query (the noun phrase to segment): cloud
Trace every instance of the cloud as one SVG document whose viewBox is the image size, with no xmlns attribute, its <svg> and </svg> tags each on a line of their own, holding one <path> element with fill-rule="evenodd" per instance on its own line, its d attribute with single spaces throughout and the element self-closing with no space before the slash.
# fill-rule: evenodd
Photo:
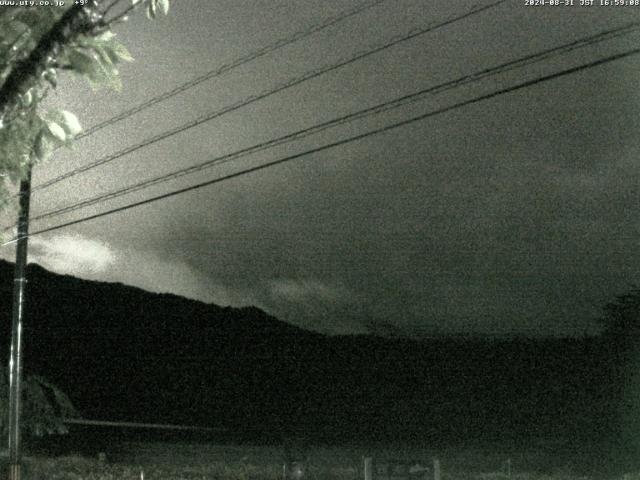
<svg viewBox="0 0 640 480">
<path fill-rule="evenodd" d="M 86 279 L 113 282 L 119 282 L 157 293 L 170 293 L 207 302 L 221 304 L 242 303 L 242 295 L 207 277 L 186 262 L 178 258 L 167 258 L 154 253 L 112 244 L 101 240 L 91 239 L 78 234 L 66 234 L 47 238 L 31 237 L 29 245 L 29 261 L 59 274 L 67 274 Z M 6 252 L 5 258 L 11 261 L 10 252 Z"/>
<path fill-rule="evenodd" d="M 210 303 L 215 303 L 219 305 L 228 305 L 237 301 L 238 294 L 214 279 L 209 278 L 197 269 L 179 258 L 163 258 L 154 252 L 145 252 L 137 250 L 123 250 L 119 253 L 123 263 L 108 276 L 109 281 L 116 281 L 157 293 L 170 293 Z M 126 265 L 135 265 L 135 268 L 126 268 Z"/>
<path fill-rule="evenodd" d="M 117 256 L 113 249 L 107 243 L 75 234 L 73 235 L 60 235 L 47 238 L 33 237 L 30 241 L 30 261 L 37 263 L 46 268 L 55 272 L 85 277 L 103 273 L 117 262 Z"/>
<path fill-rule="evenodd" d="M 253 292 L 254 304 L 283 320 L 301 327 L 328 334 L 341 334 L 364 333 L 368 330 L 362 324 L 361 306 L 362 300 L 357 293 L 341 285 L 311 277 L 305 278 L 284 278 L 272 279 Z"/>
<path fill-rule="evenodd" d="M 344 302 L 348 296 L 348 292 L 344 289 L 328 285 L 320 281 L 312 279 L 297 280 L 293 279 L 278 279 L 271 281 L 269 285 L 271 294 L 277 298 L 291 302 L 296 302 L 313 300 L 327 302 Z"/>
</svg>

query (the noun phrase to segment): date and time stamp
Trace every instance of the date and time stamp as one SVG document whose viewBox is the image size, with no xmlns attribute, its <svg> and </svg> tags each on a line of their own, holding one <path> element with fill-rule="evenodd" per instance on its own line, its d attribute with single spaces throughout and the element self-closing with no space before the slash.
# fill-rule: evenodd
<svg viewBox="0 0 640 480">
<path fill-rule="evenodd" d="M 531 7 L 640 7 L 640 0 L 521 0 L 524 6 Z M 61 7 L 67 4 L 83 5 L 87 3 L 87 0 L 0 0 L 0 6 L 25 6 L 29 7 L 42 6 L 52 6 Z"/>
<path fill-rule="evenodd" d="M 527 7 L 640 7 L 640 0 L 521 0 L 522 4 Z M 87 3 L 87 0 L 0 0 L 0 6 L 25 6 L 29 7 L 42 6 L 47 6 L 62 7 L 68 4 L 83 5 Z"/>
<path fill-rule="evenodd" d="M 540 6 L 551 7 L 640 7 L 640 0 L 522 0 L 524 5 L 532 7 Z"/>
</svg>

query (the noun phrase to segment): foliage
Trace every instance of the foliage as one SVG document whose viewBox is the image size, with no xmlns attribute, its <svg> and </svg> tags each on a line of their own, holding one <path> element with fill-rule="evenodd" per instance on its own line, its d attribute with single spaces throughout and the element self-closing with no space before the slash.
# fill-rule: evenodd
<svg viewBox="0 0 640 480">
<path fill-rule="evenodd" d="M 211 465 L 185 466 L 164 464 L 160 466 L 145 467 L 119 464 L 110 464 L 75 456 L 54 458 L 28 458 L 26 462 L 26 471 L 31 474 L 31 478 L 44 478 L 58 480 L 137 480 L 144 478 L 159 480 L 195 480 L 208 479 L 241 480 L 259 479 L 268 480 L 277 480 L 282 478 L 280 466 L 260 467 L 251 465 L 243 466 L 229 466 L 223 463 L 216 463 Z"/>
<path fill-rule="evenodd" d="M 59 70 L 67 70 L 87 80 L 92 89 L 96 90 L 103 87 L 120 90 L 122 86 L 117 65 L 122 62 L 131 62 L 133 58 L 125 46 L 118 41 L 112 27 L 116 24 L 127 19 L 129 12 L 146 5 L 148 18 L 155 18 L 158 12 L 168 14 L 170 0 L 130 0 L 130 5 L 122 12 L 108 19 L 107 11 L 120 4 L 123 0 L 114 0 L 106 9 L 93 11 L 91 18 L 94 23 L 91 27 L 75 35 L 70 35 L 69 43 L 57 46 L 55 56 L 47 56 L 46 62 L 37 78 L 30 79 L 21 91 L 15 92 L 18 100 L 0 118 L 0 206 L 0 210 L 6 207 L 11 197 L 8 190 L 24 177 L 31 164 L 47 160 L 54 150 L 62 146 L 71 147 L 74 139 L 81 131 L 80 123 L 73 113 L 60 109 L 47 110 L 42 107 L 43 100 L 51 89 L 57 88 Z M 5 7 L 0 10 L 0 84 L 5 84 L 11 73 L 24 64 L 46 34 L 55 29 L 65 12 L 65 8 L 55 7 Z"/>
<path fill-rule="evenodd" d="M 23 420 L 22 427 L 25 434 L 37 437 L 52 434 L 62 434 L 69 432 L 62 420 L 79 416 L 67 395 L 54 385 L 39 376 L 32 375 L 26 377 L 23 381 Z M 0 432 L 4 438 L 7 434 L 8 404 L 8 370 L 3 367 L 0 377 Z"/>
<path fill-rule="evenodd" d="M 636 338 L 640 335 L 640 287 L 633 286 L 629 291 L 616 297 L 615 301 L 608 303 L 604 308 L 603 315 L 600 320 L 605 330 L 605 334 L 609 336 L 619 337 Z"/>
<path fill-rule="evenodd" d="M 73 6 L 74 2 L 67 9 L 58 7 L 31 7 L 25 6 L 0 8 L 0 86 L 2 90 L 0 124 L 0 210 L 7 207 L 11 200 L 10 189 L 24 177 L 33 164 L 47 160 L 54 150 L 62 146 L 71 147 L 74 139 L 82 130 L 78 118 L 72 113 L 63 109 L 45 109 L 42 105 L 47 93 L 58 86 L 58 71 L 67 70 L 86 79 L 93 90 L 103 87 L 119 90 L 121 86 L 117 65 L 122 62 L 131 62 L 133 58 L 125 46 L 117 40 L 111 26 L 126 19 L 128 13 L 141 6 L 147 6 L 147 16 L 154 19 L 158 11 L 168 14 L 170 0 L 127 0 L 128 6 L 121 12 L 109 18 L 108 11 L 123 4 L 123 0 L 114 0 L 102 11 L 99 2 L 89 1 L 83 6 Z M 75 415 L 75 410 L 65 394 L 41 377 L 31 376 L 24 379 L 24 432 L 39 436 L 52 433 L 65 433 L 66 429 L 60 418 Z M 5 371 L 0 377 L 0 433 L 6 433 L 8 413 L 8 385 Z M 81 29 L 73 30 L 70 12 L 86 20 Z M 36 58 L 42 58 L 42 64 L 33 65 Z M 33 78 L 24 74 L 31 71 Z M 43 50 L 48 43 L 49 50 Z M 33 53 L 46 53 L 39 56 Z"/>
<path fill-rule="evenodd" d="M 494 446 L 478 451 L 462 448 L 433 451 L 427 447 L 381 446 L 377 447 L 314 447 L 313 459 L 303 479 L 312 480 L 354 480 L 363 477 L 362 464 L 364 456 L 370 456 L 382 466 L 387 459 L 424 458 L 423 465 L 430 466 L 434 456 L 441 459 L 442 478 L 453 480 L 461 479 L 566 480 L 583 480 L 607 478 L 622 478 L 622 471 L 636 471 L 624 468 L 615 475 L 583 467 L 583 463 L 575 464 L 579 458 L 586 457 L 586 452 L 576 452 L 577 458 L 572 458 L 557 452 L 544 453 L 531 449 L 516 452 L 513 445 L 506 451 L 499 447 Z M 150 480 L 201 480 L 208 479 L 231 480 L 275 480 L 284 478 L 280 453 L 277 448 L 248 446 L 229 447 L 221 445 L 166 443 L 159 450 L 155 444 L 131 445 L 133 449 L 140 448 L 145 452 L 150 448 L 159 454 L 150 456 L 142 453 L 140 462 L 132 463 L 126 462 L 102 463 L 96 460 L 75 456 L 52 458 L 27 457 L 25 466 L 29 478 L 42 478 L 64 480 L 138 480 L 143 477 Z M 589 462 L 607 463 L 608 459 L 591 452 Z M 226 455 L 229 450 L 241 452 L 237 460 L 231 459 Z M 417 479 L 433 477 L 428 471 L 424 475 L 415 474 L 410 477 Z M 639 474 L 628 474 L 623 477 L 636 480 L 640 478 Z M 504 466 L 508 458 L 512 467 L 508 472 Z M 209 453 L 213 450 L 217 451 L 215 457 Z"/>
</svg>

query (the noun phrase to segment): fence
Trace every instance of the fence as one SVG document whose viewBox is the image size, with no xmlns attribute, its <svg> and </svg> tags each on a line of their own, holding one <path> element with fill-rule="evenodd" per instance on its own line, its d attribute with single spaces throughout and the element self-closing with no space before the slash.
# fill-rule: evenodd
<svg viewBox="0 0 640 480">
<path fill-rule="evenodd" d="M 373 457 L 365 457 L 363 460 L 363 466 L 364 480 L 441 480 L 441 469 L 439 459 L 433 459 L 432 465 L 428 466 L 418 461 L 411 461 L 395 459 L 388 459 L 383 462 L 376 462 Z"/>
<path fill-rule="evenodd" d="M 402 459 L 386 459 L 383 461 L 375 461 L 373 457 L 363 457 L 361 469 L 362 474 L 361 478 L 365 480 L 441 480 L 442 475 L 440 461 L 434 458 L 430 465 L 426 465 L 426 462 L 414 461 L 410 461 Z M 305 476 L 306 466 L 304 461 L 286 461 L 283 465 L 283 480 L 303 480 Z"/>
</svg>

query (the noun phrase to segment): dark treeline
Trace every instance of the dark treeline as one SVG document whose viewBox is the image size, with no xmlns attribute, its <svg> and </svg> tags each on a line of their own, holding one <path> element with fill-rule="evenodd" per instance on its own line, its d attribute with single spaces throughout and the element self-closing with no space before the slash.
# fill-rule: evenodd
<svg viewBox="0 0 640 480">
<path fill-rule="evenodd" d="M 277 442 L 288 436 L 304 434 L 310 441 L 393 440 L 463 444 L 498 442 L 558 442 L 573 446 L 605 442 L 630 448 L 637 433 L 633 418 L 640 417 L 635 381 L 640 368 L 636 363 L 634 342 L 622 342 L 617 334 L 571 339 L 517 339 L 497 341 L 447 338 L 418 341 L 367 336 L 330 337 L 302 330 L 269 316 L 257 308 L 223 308 L 169 295 L 154 294 L 122 285 L 93 282 L 52 274 L 37 266 L 29 266 L 28 301 L 25 322 L 25 368 L 46 377 L 64 390 L 84 417 L 95 419 L 175 423 L 229 428 L 234 440 Z M 0 263 L 1 326 L 6 346 L 9 342 L 12 264 Z"/>
</svg>

